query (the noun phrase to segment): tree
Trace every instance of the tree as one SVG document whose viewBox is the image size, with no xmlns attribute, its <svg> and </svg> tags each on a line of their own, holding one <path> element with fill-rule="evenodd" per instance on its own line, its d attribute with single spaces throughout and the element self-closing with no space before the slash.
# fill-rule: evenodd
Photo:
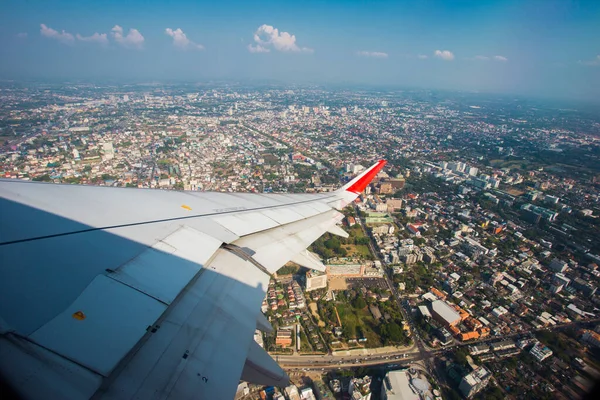
<svg viewBox="0 0 600 400">
<path fill-rule="evenodd" d="M 338 239 L 334 237 L 330 238 L 331 239 L 326 240 L 324 244 L 326 248 L 338 251 L 341 245 Z"/>
<path fill-rule="evenodd" d="M 345 321 L 345 322 L 342 328 L 342 332 L 345 338 L 353 338 L 355 337 L 356 329 L 356 325 L 353 323 L 348 322 L 350 321 Z"/>
<path fill-rule="evenodd" d="M 45 175 L 38 176 L 33 178 L 32 180 L 35 181 L 47 182 L 51 182 L 52 180 L 48 174 L 43 174 Z"/>
<path fill-rule="evenodd" d="M 353 302 L 352 305 L 353 303 L 354 308 L 359 309 L 364 309 L 366 306 L 367 305 L 365 301 L 362 297 L 356 297 Z"/>
<path fill-rule="evenodd" d="M 384 339 L 389 341 L 398 343 L 403 341 L 404 337 L 404 333 L 402 329 L 396 322 L 393 322 L 388 324 L 382 325 L 381 330 L 381 335 Z"/>
</svg>

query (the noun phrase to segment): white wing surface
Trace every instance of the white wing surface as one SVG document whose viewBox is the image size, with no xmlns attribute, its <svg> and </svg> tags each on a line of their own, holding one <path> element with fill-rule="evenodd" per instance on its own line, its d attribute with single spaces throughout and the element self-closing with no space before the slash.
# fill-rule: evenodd
<svg viewBox="0 0 600 400">
<path fill-rule="evenodd" d="M 232 399 L 240 379 L 267 385 L 285 386 L 289 380 L 283 371 L 253 340 L 254 329 L 272 330 L 260 310 L 271 275 L 290 260 L 320 270 L 324 266 L 305 249 L 325 232 L 342 233 L 336 225 L 343 216 L 337 210 L 354 200 L 386 163 L 382 160 L 336 192 L 317 194 L 243 194 L 166 191 L 48 184 L 0 180 L 0 374 L 24 398 L 199 399 Z"/>
</svg>

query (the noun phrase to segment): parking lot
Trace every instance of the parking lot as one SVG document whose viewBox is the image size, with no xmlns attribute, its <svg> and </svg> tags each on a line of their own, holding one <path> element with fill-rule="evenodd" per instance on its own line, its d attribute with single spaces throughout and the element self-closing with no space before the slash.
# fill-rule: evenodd
<svg viewBox="0 0 600 400">
<path fill-rule="evenodd" d="M 363 287 L 370 289 L 376 288 L 383 290 L 389 289 L 384 278 L 346 278 L 346 284 L 349 289 L 354 289 L 358 288 Z"/>
</svg>

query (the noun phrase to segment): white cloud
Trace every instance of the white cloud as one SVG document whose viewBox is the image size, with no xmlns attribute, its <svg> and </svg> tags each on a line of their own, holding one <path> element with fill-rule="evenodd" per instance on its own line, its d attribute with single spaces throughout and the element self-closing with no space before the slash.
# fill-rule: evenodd
<svg viewBox="0 0 600 400">
<path fill-rule="evenodd" d="M 595 58 L 589 61 L 578 61 L 578 63 L 583 65 L 590 66 L 600 66 L 600 55 L 597 55 Z"/>
<path fill-rule="evenodd" d="M 111 33 L 115 41 L 124 47 L 142 48 L 145 39 L 141 33 L 136 29 L 131 28 L 126 36 L 123 35 L 124 31 L 122 27 L 118 25 L 116 25 L 112 28 Z"/>
<path fill-rule="evenodd" d="M 387 58 L 388 56 L 388 54 L 384 52 L 370 51 L 358 51 L 356 54 L 359 56 L 369 57 L 376 58 Z"/>
<path fill-rule="evenodd" d="M 296 36 L 286 32 L 282 32 L 270 25 L 263 24 L 255 32 L 253 37 L 256 44 L 254 46 L 250 45 L 248 47 L 249 51 L 255 53 L 261 53 L 268 52 L 271 48 L 283 52 L 300 52 L 311 53 L 315 50 L 305 47 L 299 47 L 296 43 Z"/>
<path fill-rule="evenodd" d="M 417 58 L 420 59 L 427 59 L 428 57 L 429 56 L 422 54 L 417 55 Z"/>
<path fill-rule="evenodd" d="M 20 33 L 19 32 L 16 36 L 17 38 L 22 39 L 26 39 L 28 36 L 28 34 L 24 32 Z"/>
<path fill-rule="evenodd" d="M 263 47 L 260 45 L 255 45 L 249 44 L 247 47 L 250 52 L 253 53 L 266 53 L 271 51 L 267 48 Z"/>
<path fill-rule="evenodd" d="M 506 62 L 509 60 L 506 57 L 498 55 L 495 55 L 493 58 L 494 60 L 502 62 Z"/>
<path fill-rule="evenodd" d="M 173 44 L 174 46 L 184 50 L 191 49 L 201 50 L 204 49 L 204 46 L 196 43 L 187 38 L 187 36 L 180 28 L 173 30 L 170 28 L 166 28 L 165 33 L 169 36 L 173 38 Z"/>
<path fill-rule="evenodd" d="M 490 57 L 486 56 L 478 55 L 474 57 L 475 60 L 486 61 L 490 60 Z"/>
<path fill-rule="evenodd" d="M 59 32 L 49 27 L 44 24 L 40 24 L 41 29 L 40 30 L 41 35 L 49 38 L 57 40 L 62 43 L 67 44 L 73 44 L 75 40 L 72 34 L 65 31 Z"/>
<path fill-rule="evenodd" d="M 77 40 L 85 42 L 89 42 L 96 43 L 100 44 L 104 46 L 108 45 L 108 38 L 106 33 L 99 34 L 97 32 L 92 35 L 87 37 L 83 36 L 78 33 L 76 36 Z"/>
<path fill-rule="evenodd" d="M 434 56 L 442 59 L 448 61 L 452 61 L 455 57 L 453 53 L 447 50 L 437 50 L 434 52 Z"/>
</svg>

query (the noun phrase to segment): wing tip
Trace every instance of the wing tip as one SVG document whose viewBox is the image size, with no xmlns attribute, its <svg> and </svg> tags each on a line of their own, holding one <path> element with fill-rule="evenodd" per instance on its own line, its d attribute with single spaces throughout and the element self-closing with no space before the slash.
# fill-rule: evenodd
<svg viewBox="0 0 600 400">
<path fill-rule="evenodd" d="M 365 190 L 365 189 L 374 178 L 381 170 L 387 163 L 387 160 L 381 159 L 369 169 L 366 173 L 350 186 L 345 190 L 354 194 L 358 194 Z"/>
</svg>

